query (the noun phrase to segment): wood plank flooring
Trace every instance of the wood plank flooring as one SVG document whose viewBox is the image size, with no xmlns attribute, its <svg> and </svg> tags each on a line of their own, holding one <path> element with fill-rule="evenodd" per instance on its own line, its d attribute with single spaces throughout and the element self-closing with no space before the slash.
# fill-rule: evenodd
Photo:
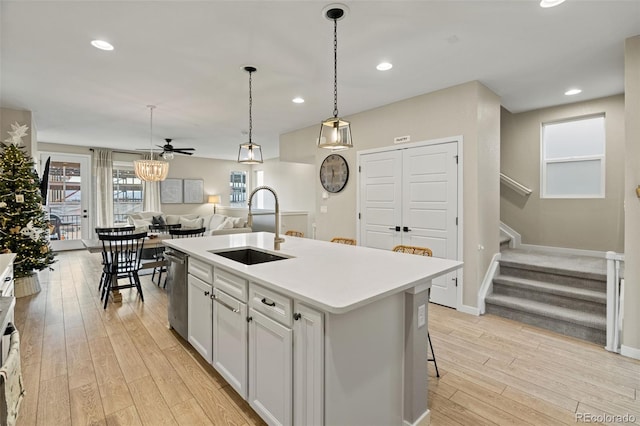
<svg viewBox="0 0 640 426">
<path fill-rule="evenodd" d="M 16 325 L 21 332 L 23 376 L 27 393 L 22 405 L 18 425 L 254 425 L 263 423 L 253 411 L 192 348 L 167 327 L 167 293 L 142 276 L 145 302 L 140 302 L 134 290 L 123 290 L 123 302 L 102 309 L 97 292 L 101 255 L 75 251 L 59 253 L 54 270 L 40 273 L 42 291 L 35 295 L 18 299 L 16 305 Z M 432 425 L 551 425 L 576 424 L 576 414 L 635 416 L 635 424 L 640 424 L 640 362 L 607 352 L 598 346 L 490 315 L 475 317 L 435 305 L 429 305 L 429 327 L 441 375 L 438 379 L 430 362 L 429 403 Z"/>
</svg>

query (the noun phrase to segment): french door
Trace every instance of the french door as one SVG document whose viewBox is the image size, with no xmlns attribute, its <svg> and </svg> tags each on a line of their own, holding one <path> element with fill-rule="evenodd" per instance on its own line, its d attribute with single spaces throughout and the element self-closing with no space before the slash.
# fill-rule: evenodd
<svg viewBox="0 0 640 426">
<path fill-rule="evenodd" d="M 91 203 L 91 184 L 90 155 L 52 153 L 40 152 L 40 166 L 41 174 L 45 172 L 45 165 L 49 158 L 48 182 L 46 202 L 46 211 L 52 226 L 50 234 L 51 246 L 54 251 L 80 249 L 84 247 L 81 240 L 90 238 L 90 230 L 91 226 L 89 214 L 89 207 Z"/>
<path fill-rule="evenodd" d="M 457 142 L 448 143 L 419 146 L 360 155 L 360 242 L 365 246 L 389 250 L 400 244 L 431 248 L 434 257 L 458 260 L 458 228 Z M 457 270 L 433 280 L 431 291 L 431 302 L 455 308 L 457 303 Z"/>
</svg>

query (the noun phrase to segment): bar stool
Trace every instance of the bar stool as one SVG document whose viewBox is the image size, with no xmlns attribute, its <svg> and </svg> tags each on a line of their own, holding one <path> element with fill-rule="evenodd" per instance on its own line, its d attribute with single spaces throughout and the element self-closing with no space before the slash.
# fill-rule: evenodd
<svg viewBox="0 0 640 426">
<path fill-rule="evenodd" d="M 354 239 L 342 237 L 333 237 L 330 242 L 335 243 L 350 245 L 356 245 L 356 240 Z"/>
<path fill-rule="evenodd" d="M 432 257 L 432 250 L 428 248 L 424 247 L 413 246 L 403 245 L 396 245 L 391 251 L 431 257 Z M 428 343 L 431 351 L 432 357 L 426 360 L 433 362 L 436 370 L 436 376 L 440 378 L 438 369 L 435 355 L 430 337 L 429 331 L 427 332 L 428 338 Z"/>
<path fill-rule="evenodd" d="M 291 230 L 289 230 L 285 232 L 285 235 L 290 236 L 300 237 L 302 238 L 304 237 L 304 233 L 299 231 Z"/>
</svg>

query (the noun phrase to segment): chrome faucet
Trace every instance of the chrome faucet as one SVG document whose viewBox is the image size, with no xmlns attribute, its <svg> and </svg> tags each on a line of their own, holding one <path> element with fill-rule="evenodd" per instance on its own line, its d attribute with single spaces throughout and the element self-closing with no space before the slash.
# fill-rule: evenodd
<svg viewBox="0 0 640 426">
<path fill-rule="evenodd" d="M 249 196 L 248 203 L 248 227 L 252 227 L 252 217 L 253 215 L 251 211 L 252 205 L 252 198 L 258 191 L 262 190 L 266 190 L 270 191 L 273 195 L 275 200 L 275 231 L 274 246 L 274 250 L 280 250 L 280 244 L 286 241 L 279 236 L 280 222 L 280 217 L 279 202 L 278 197 L 275 191 L 271 188 L 267 186 L 259 186 L 252 191 Z"/>
</svg>

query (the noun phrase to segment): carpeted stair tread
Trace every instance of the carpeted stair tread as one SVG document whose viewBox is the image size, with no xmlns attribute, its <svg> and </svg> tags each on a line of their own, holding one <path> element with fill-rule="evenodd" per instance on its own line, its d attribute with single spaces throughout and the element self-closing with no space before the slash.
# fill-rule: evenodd
<svg viewBox="0 0 640 426">
<path fill-rule="evenodd" d="M 583 312 L 568 308 L 563 307 L 551 306 L 547 304 L 506 295 L 496 294 L 491 294 L 486 297 L 486 304 L 492 304 L 549 318 L 565 321 L 583 326 L 601 330 L 606 330 L 606 318 L 601 315 Z"/>
<path fill-rule="evenodd" d="M 606 292 L 595 290 L 568 286 L 564 285 L 545 282 L 523 278 L 499 275 L 494 278 L 494 283 L 505 285 L 535 292 L 541 292 L 548 293 L 569 298 L 584 300 L 592 302 L 606 304 Z"/>
<path fill-rule="evenodd" d="M 511 241 L 511 237 L 505 235 L 501 235 L 499 241 L 500 245 L 501 244 L 507 243 Z"/>
<path fill-rule="evenodd" d="M 560 254 L 554 254 L 530 250 L 514 249 L 506 249 L 501 252 L 500 264 L 511 267 L 551 273 L 555 274 L 579 277 L 594 280 L 606 281 L 606 260 L 603 258 L 599 258 L 584 256 Z"/>
</svg>

